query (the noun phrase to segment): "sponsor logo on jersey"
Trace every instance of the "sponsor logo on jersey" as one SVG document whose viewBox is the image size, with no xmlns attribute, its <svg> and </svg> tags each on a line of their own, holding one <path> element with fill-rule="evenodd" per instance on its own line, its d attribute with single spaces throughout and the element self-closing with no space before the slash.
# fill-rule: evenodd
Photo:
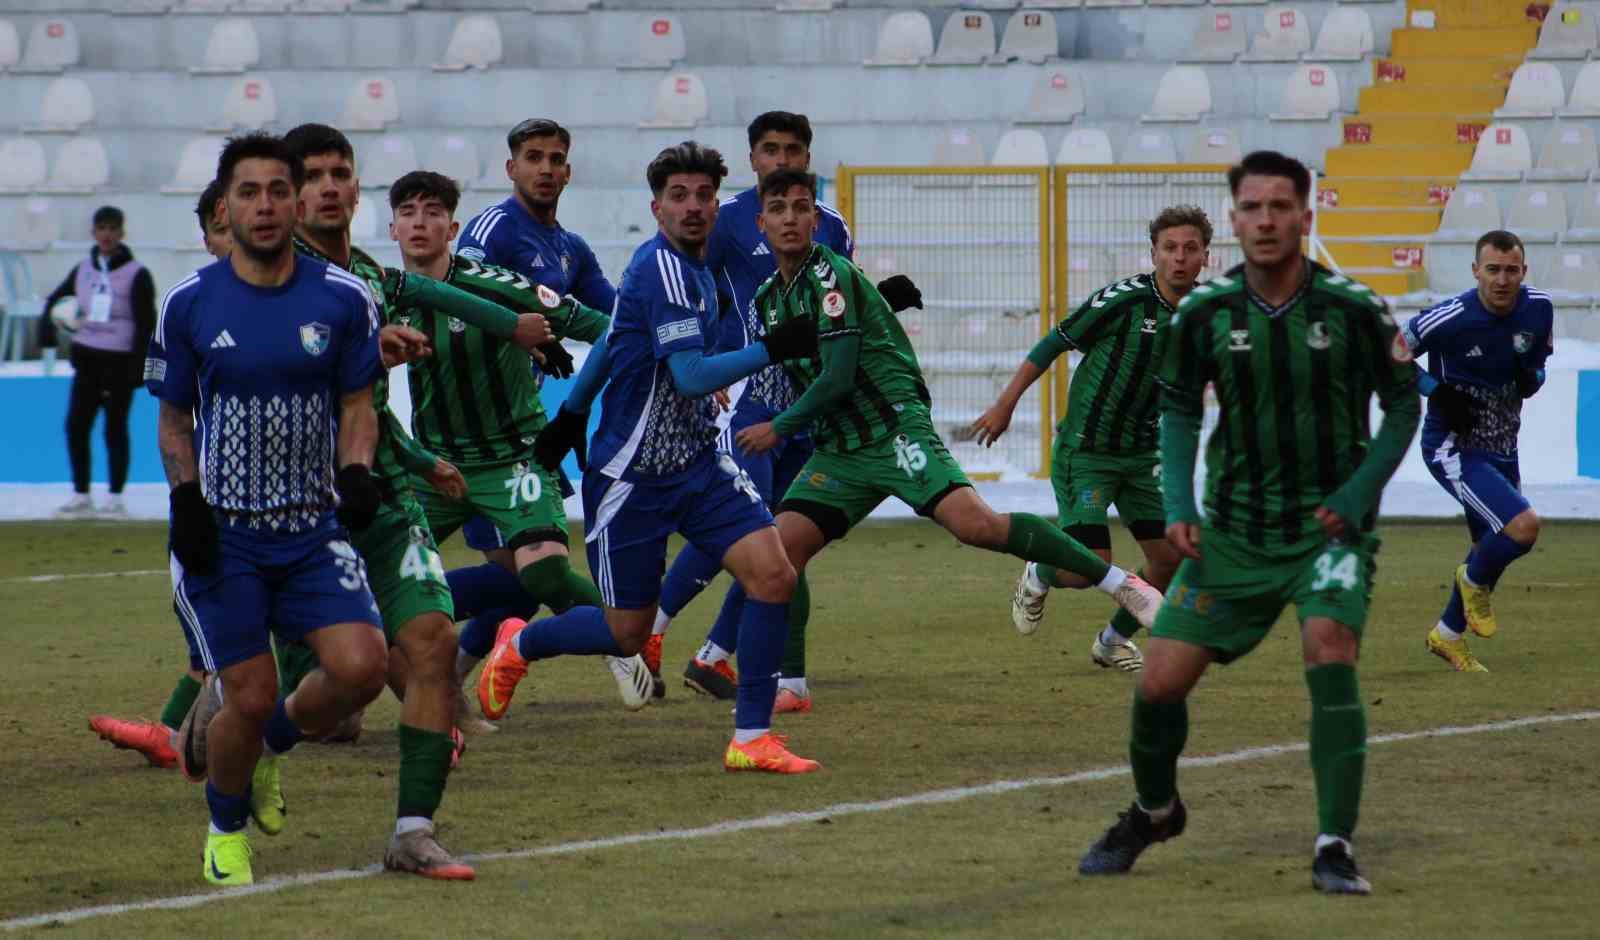
<svg viewBox="0 0 1600 940">
<path fill-rule="evenodd" d="M 700 329 L 698 321 L 693 317 L 661 325 L 656 329 L 657 341 L 664 344 L 700 335 Z"/>
<path fill-rule="evenodd" d="M 826 289 L 833 289 L 837 283 L 836 273 L 826 259 L 822 257 L 813 268 L 813 272 L 820 282 L 822 287 Z"/>
<path fill-rule="evenodd" d="M 1250 351 L 1252 347 L 1250 342 L 1249 329 L 1235 329 L 1229 331 L 1230 335 L 1229 347 L 1230 351 Z"/>
<path fill-rule="evenodd" d="M 529 265 L 530 269 L 537 269 L 545 267 L 545 264 L 541 255 L 535 253 Z"/>
<path fill-rule="evenodd" d="M 448 318 L 448 327 L 451 333 L 463 333 L 466 327 L 464 322 L 454 317 Z"/>
<path fill-rule="evenodd" d="M 560 305 L 561 299 L 552 289 L 545 285 L 541 284 L 537 286 L 536 293 L 542 303 L 549 307 L 556 307 Z"/>
<path fill-rule="evenodd" d="M 1475 345 L 1465 354 L 1467 358 L 1482 357 L 1484 354 L 1480 346 Z"/>
<path fill-rule="evenodd" d="M 772 254 L 771 253 L 765 241 L 757 244 L 753 251 L 751 252 L 752 256 L 764 256 Z"/>
<path fill-rule="evenodd" d="M 1533 345 L 1533 335 L 1531 332 L 1521 331 L 1514 334 L 1512 340 L 1513 349 L 1516 353 L 1521 354 L 1529 352 Z"/>
<path fill-rule="evenodd" d="M 1157 332 L 1157 319 L 1152 317 L 1144 317 L 1142 325 L 1141 332 L 1147 334 L 1153 334 Z"/>
<path fill-rule="evenodd" d="M 1397 363 L 1407 363 L 1412 361 L 1413 354 L 1402 333 L 1397 332 L 1391 346 L 1391 357 Z"/>
<path fill-rule="evenodd" d="M 327 349 L 331 332 L 330 327 L 319 322 L 312 322 L 299 326 L 299 336 L 303 347 L 307 353 L 313 356 L 319 356 Z"/>
<path fill-rule="evenodd" d="M 1319 321 L 1311 323 L 1308 329 L 1306 339 L 1307 345 L 1314 350 L 1326 350 L 1331 346 L 1331 340 L 1325 322 Z"/>
<path fill-rule="evenodd" d="M 473 247 L 467 247 L 459 251 L 460 256 L 476 261 L 480 262 L 484 260 L 485 254 L 481 248 Z"/>
<path fill-rule="evenodd" d="M 845 314 L 846 302 L 840 291 L 834 290 L 825 294 L 822 301 L 823 312 L 829 317 L 835 319 L 841 318 Z"/>
<path fill-rule="evenodd" d="M 164 359 L 152 357 L 146 357 L 143 376 L 145 381 L 153 381 L 160 382 L 164 381 L 167 369 L 167 364 Z"/>
</svg>

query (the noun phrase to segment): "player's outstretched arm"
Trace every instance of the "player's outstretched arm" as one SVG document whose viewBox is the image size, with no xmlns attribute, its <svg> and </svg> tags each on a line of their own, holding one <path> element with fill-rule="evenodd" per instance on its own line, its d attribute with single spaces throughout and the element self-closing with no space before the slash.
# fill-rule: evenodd
<svg viewBox="0 0 1600 940">
<path fill-rule="evenodd" d="M 1068 350 L 1069 346 L 1055 329 L 1038 341 L 1030 351 L 996 401 L 973 425 L 977 441 L 984 446 L 992 446 L 1008 428 L 1014 412 L 1021 398 L 1034 383 L 1048 371 L 1055 359 Z"/>
<path fill-rule="evenodd" d="M 676 390 L 687 397 L 698 397 L 711 394 L 776 362 L 811 356 L 817 347 L 816 322 L 808 317 L 790 319 L 760 337 L 758 341 L 740 350 L 708 356 L 699 350 L 686 349 L 671 353 L 667 359 Z"/>
<path fill-rule="evenodd" d="M 515 344 L 529 352 L 555 338 L 544 316 L 534 313 L 519 314 L 501 305 L 450 285 L 419 274 L 386 268 L 385 295 L 392 302 L 434 309 Z"/>
</svg>

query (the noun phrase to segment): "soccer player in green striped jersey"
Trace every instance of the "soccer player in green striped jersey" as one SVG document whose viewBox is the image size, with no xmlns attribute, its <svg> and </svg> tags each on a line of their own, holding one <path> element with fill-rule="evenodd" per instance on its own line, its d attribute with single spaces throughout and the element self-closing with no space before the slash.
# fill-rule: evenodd
<svg viewBox="0 0 1600 940">
<path fill-rule="evenodd" d="M 1162 595 L 1139 578 L 1113 566 L 1039 516 L 1024 513 L 996 514 L 977 494 L 935 430 L 929 409 L 931 398 L 909 339 L 879 290 L 851 261 L 812 240 L 817 227 L 816 177 L 802 170 L 779 170 L 761 180 L 759 224 L 778 260 L 778 272 L 759 288 L 752 303 L 769 331 L 799 318 L 815 319 L 820 348 L 816 356 L 784 363 L 803 394 L 773 420 L 748 426 L 735 439 L 745 452 L 764 452 L 791 435 L 809 431 L 817 447 L 781 501 L 776 521 L 791 564 L 800 572 L 827 543 L 842 537 L 884 499 L 894 496 L 941 525 L 964 543 L 1064 569 L 1088 579 L 1148 625 Z M 791 603 L 791 624 L 806 615 Z"/>
<path fill-rule="evenodd" d="M 1149 224 L 1153 271 L 1114 282 L 1093 294 L 1033 347 L 995 403 L 974 425 L 977 441 L 989 447 L 1004 433 L 1023 394 L 1069 349 L 1084 354 L 1071 377 L 1068 411 L 1057 426 L 1051 473 L 1061 528 L 1109 562 L 1112 557 L 1107 510 L 1113 504 L 1147 560 L 1140 574 L 1158 589 L 1165 590 L 1180 559 L 1165 537 L 1159 478 L 1157 390 L 1155 375 L 1161 364 L 1167 323 L 1179 301 L 1193 288 L 1207 260 L 1213 227 L 1203 211 L 1191 206 L 1171 206 Z M 1012 620 L 1018 631 L 1028 636 L 1039 627 L 1048 590 L 1053 587 L 1083 588 L 1090 585 L 1082 578 L 1029 563 L 1019 579 L 1012 598 Z M 1091 644 L 1091 659 L 1099 665 L 1131 672 L 1142 668 L 1142 655 L 1131 639 L 1139 623 L 1121 610 Z"/>
<path fill-rule="evenodd" d="M 1184 557 L 1153 627 L 1133 704 L 1130 754 L 1138 799 L 1081 859 L 1080 874 L 1124 874 L 1147 846 L 1182 834 L 1187 815 L 1176 786 L 1177 763 L 1189 731 L 1185 698 L 1212 662 L 1227 663 L 1247 654 L 1263 639 L 1288 603 L 1296 605 L 1312 709 L 1309 750 L 1317 798 L 1319 833 L 1314 848 L 1312 885 L 1324 893 L 1368 894 L 1372 888 L 1356 867 L 1352 847 L 1364 773 L 1366 721 L 1355 668 L 1375 571 L 1375 520 L 1382 489 L 1402 459 L 1419 422 L 1420 405 L 1411 357 L 1384 302 L 1369 289 L 1302 256 L 1301 239 L 1311 226 L 1310 174 L 1300 162 L 1276 152 L 1255 152 L 1229 171 L 1232 224 L 1246 261 L 1185 296 L 1171 322 L 1161 371 L 1163 492 L 1169 538 Z M 1206 386 L 1215 390 L 1220 422 L 1206 445 L 1205 518 L 1194 505 L 1193 475 Z M 1375 436 L 1369 428 L 1370 400 L 1375 393 L 1385 414 Z"/>
</svg>

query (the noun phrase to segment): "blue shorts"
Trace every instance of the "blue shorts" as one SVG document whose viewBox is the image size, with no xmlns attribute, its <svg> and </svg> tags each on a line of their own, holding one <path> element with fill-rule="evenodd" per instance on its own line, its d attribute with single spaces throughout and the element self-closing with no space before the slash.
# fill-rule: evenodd
<svg viewBox="0 0 1600 940">
<path fill-rule="evenodd" d="M 1423 454 L 1429 471 L 1445 490 L 1463 505 L 1472 541 L 1476 542 L 1485 536 L 1500 530 L 1530 505 L 1520 492 L 1520 472 L 1517 458 L 1474 450 L 1462 451 L 1456 443 L 1456 434 L 1450 433 L 1438 438 L 1428 435 L 1423 438 Z"/>
<path fill-rule="evenodd" d="M 486 552 L 506 547 L 506 541 L 496 526 L 489 519 L 476 514 L 463 525 L 462 534 L 468 547 L 477 551 Z"/>
<path fill-rule="evenodd" d="M 656 603 L 665 571 L 668 537 L 676 531 L 711 558 L 721 560 L 733 544 L 752 532 L 773 525 L 773 519 L 750 477 L 725 453 L 710 453 L 671 485 L 653 485 L 613 479 L 593 469 L 585 474 L 582 487 L 586 525 L 586 548 L 591 571 L 608 608 L 646 609 Z"/>
<path fill-rule="evenodd" d="M 732 456 L 738 466 L 749 475 L 758 492 L 769 507 L 775 507 L 815 449 L 809 435 L 781 440 L 777 448 L 758 454 L 741 453 L 736 441 L 737 434 L 746 427 L 771 420 L 770 416 L 736 410 L 729 427 L 719 434 L 718 447 Z"/>
<path fill-rule="evenodd" d="M 185 571 L 175 557 L 168 555 L 174 590 L 174 603 L 193 651 L 198 654 L 198 667 L 213 673 L 270 651 L 269 629 L 283 641 L 296 642 L 320 628 L 347 622 L 370 623 L 376 631 L 381 618 L 367 582 L 365 563 L 331 519 L 315 531 L 292 536 L 273 536 L 225 525 L 222 529 L 217 570 L 204 577 Z"/>
</svg>

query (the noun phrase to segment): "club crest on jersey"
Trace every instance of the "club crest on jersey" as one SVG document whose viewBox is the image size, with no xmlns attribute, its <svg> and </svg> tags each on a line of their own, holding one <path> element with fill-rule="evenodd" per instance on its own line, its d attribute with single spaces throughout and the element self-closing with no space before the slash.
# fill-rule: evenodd
<svg viewBox="0 0 1600 940">
<path fill-rule="evenodd" d="M 1230 351 L 1249 351 L 1252 349 L 1248 329 L 1235 329 L 1229 331 L 1230 336 L 1229 345 Z"/>
<path fill-rule="evenodd" d="M 397 322 L 402 326 L 411 327 L 411 317 L 408 315 L 402 315 L 397 317 Z"/>
<path fill-rule="evenodd" d="M 560 305 L 561 299 L 552 289 L 545 285 L 539 284 L 535 290 L 540 301 L 548 307 L 556 307 Z"/>
<path fill-rule="evenodd" d="M 1157 332 L 1157 318 L 1145 317 L 1142 324 L 1141 332 L 1145 334 L 1153 334 Z"/>
<path fill-rule="evenodd" d="M 1412 361 L 1413 355 L 1409 346 L 1406 341 L 1403 333 L 1397 332 L 1391 346 L 1391 357 L 1397 363 L 1407 363 Z"/>
<path fill-rule="evenodd" d="M 839 291 L 834 290 L 826 293 L 822 300 L 823 311 L 829 318 L 838 319 L 844 315 L 846 307 L 845 299 Z"/>
<path fill-rule="evenodd" d="M 299 336 L 303 347 L 307 353 L 313 356 L 319 356 L 327 349 L 331 333 L 330 327 L 319 322 L 312 322 L 299 326 Z"/>
<path fill-rule="evenodd" d="M 450 332 L 458 334 L 464 332 L 466 325 L 464 322 L 454 317 L 448 317 L 448 327 Z"/>
<path fill-rule="evenodd" d="M 1326 350 L 1331 346 L 1331 340 L 1325 322 L 1318 321 L 1310 324 L 1307 333 L 1306 342 L 1309 347 L 1315 350 Z"/>
<path fill-rule="evenodd" d="M 1533 333 L 1525 331 L 1519 331 L 1512 336 L 1512 343 L 1514 351 L 1519 354 L 1523 354 L 1528 352 L 1532 349 L 1533 343 Z"/>
</svg>

